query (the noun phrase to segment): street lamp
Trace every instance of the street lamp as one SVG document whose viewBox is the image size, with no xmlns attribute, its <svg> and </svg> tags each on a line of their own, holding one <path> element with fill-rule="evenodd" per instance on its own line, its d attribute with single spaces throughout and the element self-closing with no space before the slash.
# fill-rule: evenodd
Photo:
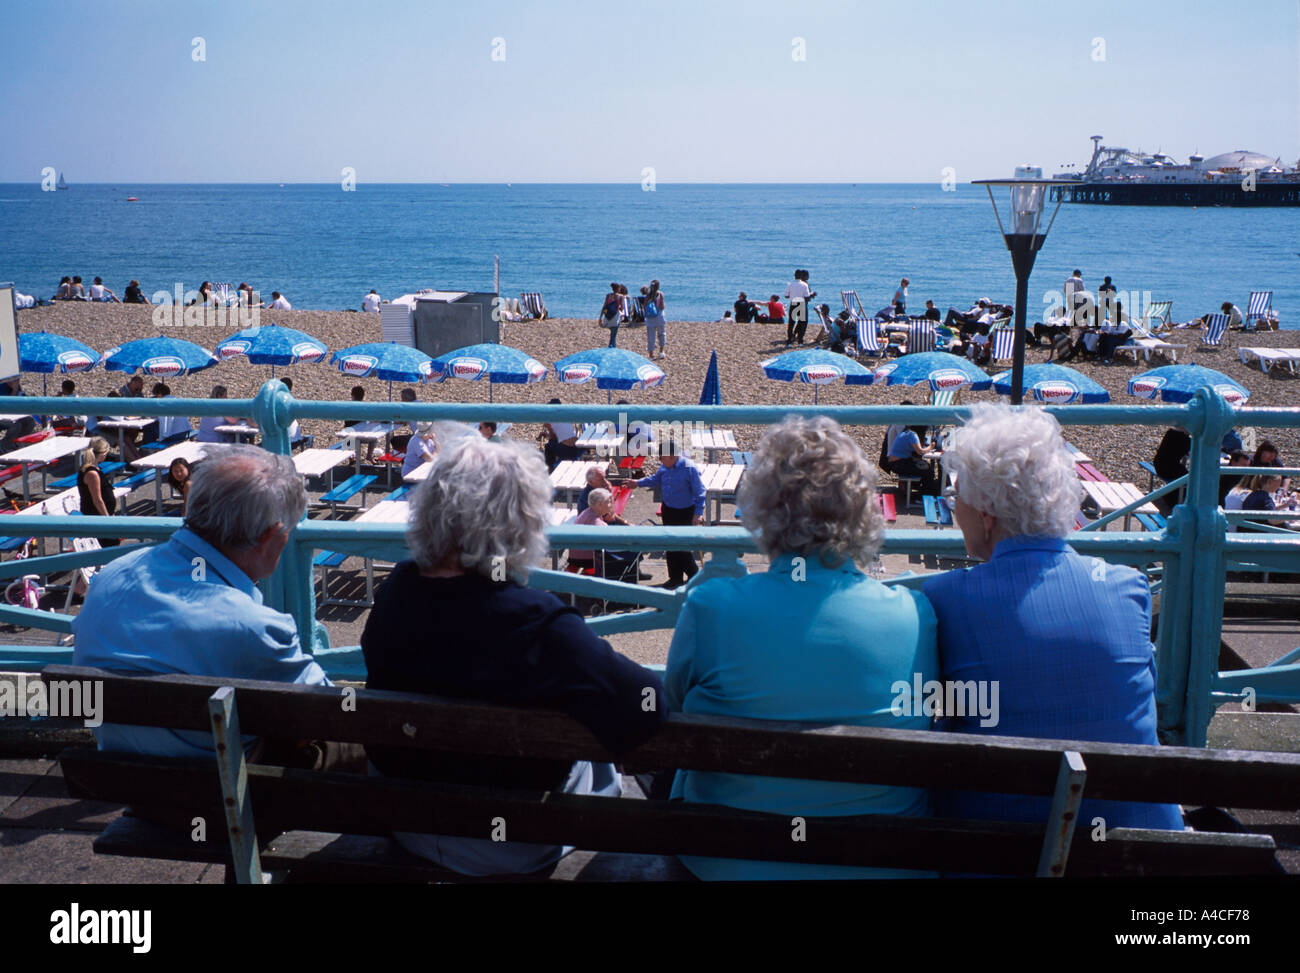
<svg viewBox="0 0 1300 973">
<path fill-rule="evenodd" d="M 1013 179 L 976 180 L 972 184 L 986 187 L 1007 248 L 1011 253 L 1017 283 L 1015 305 L 1013 362 L 1011 388 L 1011 405 L 1021 405 L 1023 394 L 1023 375 L 1028 282 L 1037 253 L 1042 248 L 1062 202 L 1061 195 L 1057 196 L 1056 207 L 1046 228 L 1039 232 L 1043 210 L 1049 187 L 1075 185 L 1079 180 L 1041 179 L 1041 169 L 1034 167 L 1019 167 Z M 993 191 L 994 187 L 1008 188 L 1008 220 L 1004 223 Z"/>
</svg>

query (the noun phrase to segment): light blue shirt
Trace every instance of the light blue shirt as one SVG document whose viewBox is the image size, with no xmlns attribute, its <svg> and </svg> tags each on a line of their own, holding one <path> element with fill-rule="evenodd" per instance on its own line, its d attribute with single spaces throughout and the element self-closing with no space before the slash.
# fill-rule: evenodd
<svg viewBox="0 0 1300 973">
<path fill-rule="evenodd" d="M 74 644 L 73 664 L 136 674 L 188 674 L 314 685 L 331 684 L 318 664 L 301 650 L 294 618 L 263 605 L 262 593 L 241 569 L 200 536 L 183 527 L 167 543 L 127 554 L 102 569 L 92 580 L 82 611 L 73 621 Z M 167 756 L 193 757 L 210 755 L 215 751 L 211 733 L 105 724 L 95 731 L 100 749 Z"/>
<path fill-rule="evenodd" d="M 930 729 L 930 716 L 893 714 L 894 682 L 937 679 L 936 619 L 927 599 L 919 592 L 884 586 L 849 563 L 830 569 L 813 556 L 798 566 L 790 554 L 774 560 L 769 570 L 737 578 L 715 578 L 691 588 L 678 620 L 667 661 L 665 687 L 671 712 L 828 725 L 841 724 L 915 730 Z M 870 814 L 928 816 L 930 802 L 924 789 L 688 771 L 676 774 L 672 797 L 786 815 L 835 816 Z M 876 878 L 917 874 L 881 869 L 688 857 L 682 859 L 696 875 L 709 880 Z"/>
<path fill-rule="evenodd" d="M 694 507 L 696 516 L 703 516 L 706 505 L 706 490 L 698 468 L 688 457 L 678 456 L 674 466 L 661 465 L 654 474 L 636 482 L 634 486 L 653 488 L 657 486 L 661 488 L 662 501 L 665 506 L 677 508 Z"/>
</svg>

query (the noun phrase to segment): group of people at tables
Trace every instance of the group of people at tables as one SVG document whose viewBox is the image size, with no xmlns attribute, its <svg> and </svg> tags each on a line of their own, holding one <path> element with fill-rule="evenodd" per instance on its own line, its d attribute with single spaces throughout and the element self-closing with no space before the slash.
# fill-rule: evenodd
<svg viewBox="0 0 1300 973">
<path fill-rule="evenodd" d="M 1226 511 L 1293 511 L 1300 507 L 1300 497 L 1292 490 L 1290 477 L 1273 474 L 1232 475 L 1223 473 L 1219 479 L 1218 503 Z M 1152 460 L 1152 466 L 1157 476 L 1167 483 L 1187 474 L 1191 447 L 1191 436 L 1183 429 L 1175 427 L 1166 431 Z M 1252 454 L 1243 449 L 1242 439 L 1235 430 L 1230 430 L 1221 443 L 1221 460 L 1225 466 L 1253 468 L 1285 467 L 1274 443 L 1266 439 L 1260 441 Z M 1172 509 L 1174 498 L 1168 494 L 1155 501 L 1166 514 Z M 1230 523 L 1229 530 L 1238 530 L 1237 526 Z"/>
<path fill-rule="evenodd" d="M 1081 498 L 1073 461 L 1055 419 L 1040 409 L 979 405 L 949 439 L 943 459 L 954 486 L 944 495 L 978 567 L 931 576 L 919 589 L 885 584 L 863 573 L 881 548 L 885 522 L 876 500 L 877 466 L 831 419 L 791 417 L 767 431 L 739 491 L 744 522 L 769 562 L 768 570 L 698 581 L 686 590 L 662 677 L 618 653 L 553 593 L 524 585 L 546 556 L 551 487 L 542 455 L 522 443 L 466 436 L 445 444 L 412 499 L 406 538 L 411 558 L 396 565 L 378 591 L 361 639 L 370 688 L 563 710 L 583 724 L 615 759 L 653 736 L 669 713 L 1153 745 L 1158 744 L 1149 588 L 1139 571 L 1076 554 L 1066 542 Z M 184 525 L 165 543 L 136 551 L 100 569 L 75 624 L 74 664 L 135 673 L 178 673 L 323 685 L 331 682 L 301 643 L 293 619 L 264 604 L 255 584 L 272 573 L 308 500 L 290 458 L 249 447 L 234 447 L 195 468 Z M 805 817 L 878 814 L 1043 822 L 1050 799 L 663 769 L 638 780 L 648 795 Z M 621 796 L 620 774 L 615 763 L 482 757 L 299 739 L 287 725 L 282 738 L 249 741 L 249 754 L 257 761 L 468 785 Z M 549 870 L 570 848 L 404 832 L 394 837 L 412 853 L 466 875 L 517 875 Z M 995 719 L 950 714 L 937 725 L 920 704 L 900 712 L 896 683 L 976 680 L 1000 687 Z M 701 879 L 899 878 L 918 872 L 687 857 L 685 865 Z M 170 756 L 211 756 L 211 734 L 106 724 L 95 731 L 102 749 Z M 1183 828 L 1179 806 L 1084 799 L 1081 820 L 1103 817 L 1109 827 Z M 606 497 L 594 487 L 587 500 L 599 518 Z M 204 579 L 192 577 L 195 556 L 208 564 Z"/>
</svg>

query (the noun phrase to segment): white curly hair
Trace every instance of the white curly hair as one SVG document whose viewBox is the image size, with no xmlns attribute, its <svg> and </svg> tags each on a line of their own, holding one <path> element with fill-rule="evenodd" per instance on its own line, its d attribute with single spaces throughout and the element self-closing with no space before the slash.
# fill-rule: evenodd
<svg viewBox="0 0 1300 973">
<path fill-rule="evenodd" d="M 996 518 L 1011 536 L 1066 536 L 1073 528 L 1083 493 L 1072 455 L 1065 443 L 1058 421 L 1039 407 L 1029 406 L 1014 409 L 1007 405 L 981 404 L 971 407 L 969 420 L 947 434 L 942 463 L 955 480 L 957 491 L 964 503 Z"/>
<path fill-rule="evenodd" d="M 834 421 L 822 416 L 807 419 L 792 415 L 767 431 L 741 483 L 738 499 L 746 528 L 754 535 L 761 551 L 771 558 L 786 554 L 817 555 L 825 566 L 836 567 L 848 560 L 863 566 L 874 559 L 883 540 L 884 520 L 876 499 L 878 472 L 875 465 Z"/>
<path fill-rule="evenodd" d="M 414 491 L 406 539 L 413 556 L 421 568 L 428 569 L 443 563 L 449 555 L 456 554 L 462 569 L 497 578 L 503 565 L 507 576 L 522 580 L 550 551 L 545 532 L 553 492 L 542 455 L 518 442 L 493 443 L 479 436 L 464 436 L 450 443 L 434 461 L 428 479 Z"/>
</svg>

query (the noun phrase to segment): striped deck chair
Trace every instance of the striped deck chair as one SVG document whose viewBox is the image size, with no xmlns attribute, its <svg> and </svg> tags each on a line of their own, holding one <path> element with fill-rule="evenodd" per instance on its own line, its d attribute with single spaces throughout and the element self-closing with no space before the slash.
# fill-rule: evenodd
<svg viewBox="0 0 1300 973">
<path fill-rule="evenodd" d="M 232 305 L 232 296 L 234 293 L 234 287 L 232 283 L 227 282 L 214 284 L 212 290 L 214 298 L 218 306 L 224 307 Z"/>
<path fill-rule="evenodd" d="M 536 319 L 540 319 L 546 316 L 546 312 L 545 307 L 539 292 L 521 292 L 521 298 L 525 311 L 531 316 Z"/>
<path fill-rule="evenodd" d="M 634 300 L 632 321 L 645 323 L 645 308 L 646 296 L 637 295 Z"/>
<path fill-rule="evenodd" d="M 908 323 L 907 329 L 907 353 L 935 351 L 937 338 L 936 330 L 932 322 L 926 321 Z"/>
<path fill-rule="evenodd" d="M 1171 317 L 1172 301 L 1155 301 L 1146 306 L 1143 312 L 1142 319 L 1148 331 L 1155 332 L 1168 328 L 1172 325 Z"/>
<path fill-rule="evenodd" d="M 868 317 L 857 294 L 856 290 L 841 290 L 841 297 L 845 308 L 849 313 L 851 318 L 856 319 L 864 319 Z"/>
<path fill-rule="evenodd" d="M 633 305 L 629 295 L 622 295 L 619 299 L 619 313 L 621 322 L 626 323 L 633 320 Z"/>
<path fill-rule="evenodd" d="M 1243 324 L 1248 329 L 1256 320 L 1262 319 L 1266 320 L 1270 310 L 1273 291 L 1260 291 L 1251 293 L 1249 300 L 1247 312 Z"/>
<path fill-rule="evenodd" d="M 1208 349 L 1219 350 L 1225 332 L 1227 328 L 1229 317 L 1226 313 L 1209 315 L 1205 320 L 1206 326 L 1205 334 L 1200 337 L 1200 347 Z"/>
<path fill-rule="evenodd" d="M 858 354 L 878 357 L 882 355 L 885 350 L 881 347 L 877 324 L 873 319 L 869 319 L 864 316 L 856 319 L 857 339 Z"/>
<path fill-rule="evenodd" d="M 991 345 L 990 356 L 990 364 L 996 364 L 1002 361 L 1012 361 L 1014 354 L 1015 332 L 1013 327 L 998 327 L 990 330 L 989 337 Z"/>
</svg>

